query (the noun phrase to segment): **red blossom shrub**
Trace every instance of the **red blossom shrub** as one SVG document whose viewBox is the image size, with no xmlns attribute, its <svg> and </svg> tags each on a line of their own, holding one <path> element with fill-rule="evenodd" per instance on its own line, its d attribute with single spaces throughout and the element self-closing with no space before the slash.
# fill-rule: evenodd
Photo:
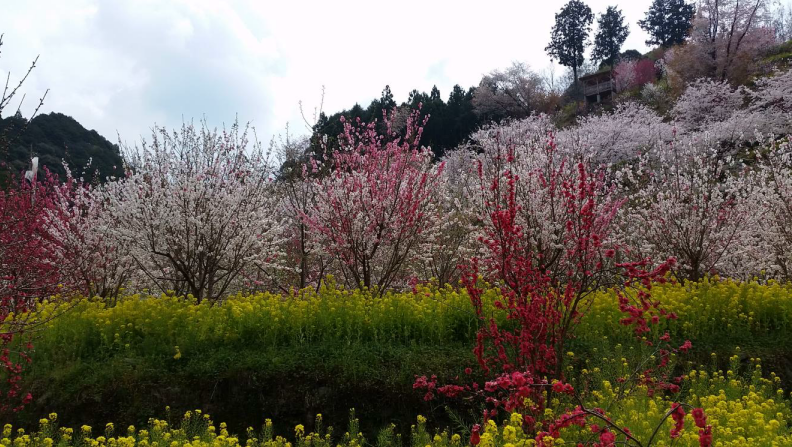
<svg viewBox="0 0 792 447">
<path fill-rule="evenodd" d="M 634 69 L 635 73 L 635 82 L 637 86 L 642 86 L 657 79 L 657 69 L 654 62 L 649 59 L 642 59 L 636 62 Z"/>
<path fill-rule="evenodd" d="M 563 353 L 581 317 L 589 307 L 592 292 L 604 287 L 616 287 L 620 310 L 626 314 L 620 323 L 631 326 L 645 344 L 655 346 L 657 362 L 629 377 L 620 377 L 616 381 L 645 384 L 651 393 L 659 391 L 679 392 L 678 379 L 670 381 L 660 373 L 671 353 L 690 349 L 689 340 L 676 349 L 667 334 L 649 337 L 652 325 L 676 316 L 665 311 L 651 297 L 652 284 L 663 281 L 674 263 L 673 257 L 653 268 L 649 259 L 630 262 L 625 261 L 629 248 L 615 243 L 610 234 L 611 223 L 622 201 L 614 197 L 603 173 L 582 162 L 575 163 L 557 156 L 553 138 L 550 134 L 542 150 L 532 153 L 529 168 L 508 138 L 495 141 L 478 163 L 482 230 L 480 241 L 486 249 L 463 266 L 462 280 L 481 322 L 474 353 L 487 379 L 482 388 L 478 384 L 437 386 L 437 378 L 418 377 L 414 388 L 426 390 L 425 400 L 432 399 L 437 394 L 454 397 L 464 393 L 484 400 L 490 406 L 484 413 L 485 420 L 497 415 L 499 410 L 520 411 L 531 423 L 525 425 L 527 430 L 542 429 L 535 432 L 537 445 L 543 445 L 545 437 L 559 438 L 561 429 L 574 425 L 585 426 L 590 417 L 606 426 L 590 425 L 599 436 L 599 445 L 615 445 L 616 433 L 635 442 L 628 428 L 614 425 L 603 410 L 586 408 L 572 385 L 565 382 Z M 491 284 L 499 287 L 501 295 L 495 306 L 506 314 L 509 325 L 502 326 L 484 312 L 483 293 Z M 550 394 L 578 400 L 578 405 L 556 418 L 547 418 L 544 411 L 550 404 Z M 668 415 L 676 418 L 682 408 L 676 405 Z M 470 442 L 477 439 L 475 430 Z"/>
<path fill-rule="evenodd" d="M 23 336 L 34 326 L 42 322 L 37 314 L 36 303 L 55 295 L 70 291 L 71 285 L 56 261 L 60 255 L 61 246 L 48 233 L 51 222 L 47 213 L 54 205 L 54 186 L 57 180 L 47 172 L 40 181 L 34 173 L 5 190 L 0 190 L 0 381 L 0 414 L 10 410 L 17 411 L 33 398 L 22 390 L 20 381 L 26 365 L 31 361 L 29 354 L 33 345 Z"/>
<path fill-rule="evenodd" d="M 481 241 L 486 248 L 485 254 L 464 266 L 463 282 L 483 323 L 474 351 L 484 372 L 504 372 L 524 371 L 532 378 L 563 379 L 561 355 L 589 301 L 591 291 L 602 287 L 642 285 L 645 289 L 631 296 L 625 292 L 619 295 L 621 309 L 629 315 L 622 322 L 636 327 L 636 333 L 643 334 L 664 315 L 649 294 L 652 281 L 664 281 L 664 275 L 675 262 L 671 259 L 654 269 L 649 268 L 649 260 L 634 262 L 619 262 L 619 253 L 625 249 L 610 240 L 610 225 L 622 201 L 614 197 L 605 182 L 603 172 L 593 170 L 583 162 L 572 165 L 564 159 L 527 171 L 519 171 L 513 147 L 507 143 L 488 161 L 495 166 L 479 169 L 484 228 Z M 481 280 L 501 286 L 502 299 L 495 304 L 506 311 L 509 319 L 517 322 L 517 329 L 508 331 L 498 327 L 494 320 L 483 315 L 481 297 L 484 288 Z M 553 216 L 557 223 L 550 233 L 544 228 L 530 226 L 531 219 L 519 218 L 527 212 Z M 535 187 L 527 191 L 539 199 L 532 202 L 518 200 L 518 191 L 525 190 L 528 183 Z M 544 155 L 549 161 L 555 157 L 555 146 L 551 136 L 546 144 Z M 535 240 L 550 239 L 544 242 L 554 249 L 543 252 L 535 249 Z M 525 210 L 528 205 L 542 210 Z"/>
</svg>

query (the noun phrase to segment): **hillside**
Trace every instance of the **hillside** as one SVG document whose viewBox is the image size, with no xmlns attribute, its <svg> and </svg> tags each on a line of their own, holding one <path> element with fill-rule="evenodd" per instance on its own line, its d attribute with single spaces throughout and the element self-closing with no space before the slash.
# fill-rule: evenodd
<svg viewBox="0 0 792 447">
<path fill-rule="evenodd" d="M 30 157 L 39 156 L 40 166 L 48 168 L 63 178 L 65 173 L 61 160 L 65 160 L 72 169 L 81 170 L 91 161 L 90 172 L 98 172 L 99 178 L 103 180 L 110 176 L 119 176 L 122 172 L 122 160 L 118 146 L 109 141 L 94 130 L 88 130 L 72 117 L 59 113 L 37 115 L 24 130 L 26 120 L 18 115 L 0 119 L 0 135 L 5 135 L 8 141 L 8 148 L 0 148 L 0 160 L 8 166 L 2 170 L 8 172 L 19 173 L 29 169 Z"/>
</svg>

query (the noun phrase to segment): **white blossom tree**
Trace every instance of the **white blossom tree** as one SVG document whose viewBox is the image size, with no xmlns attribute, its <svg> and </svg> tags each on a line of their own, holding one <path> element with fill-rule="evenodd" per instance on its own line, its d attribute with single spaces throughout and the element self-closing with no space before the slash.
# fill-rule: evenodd
<svg viewBox="0 0 792 447">
<path fill-rule="evenodd" d="M 435 192 L 438 197 L 437 216 L 425 234 L 420 253 L 412 267 L 415 278 L 424 281 L 433 279 L 440 284 L 456 284 L 460 278 L 459 265 L 476 254 L 479 246 L 477 239 L 479 226 L 474 204 L 474 188 L 477 183 L 475 168 L 476 154 L 464 147 L 448 152 L 443 159 L 444 166 L 441 179 Z"/>
<path fill-rule="evenodd" d="M 287 131 L 286 137 L 273 144 L 281 162 L 276 189 L 279 200 L 277 212 L 283 216 L 283 226 L 282 251 L 284 255 L 285 266 L 278 265 L 273 268 L 259 270 L 263 275 L 263 279 L 274 285 L 278 290 L 285 292 L 292 288 L 303 289 L 307 287 L 319 287 L 327 273 L 331 273 L 333 265 L 332 259 L 321 244 L 321 237 L 306 221 L 304 217 L 316 204 L 318 190 L 311 173 L 305 162 L 309 149 L 309 141 L 304 138 L 292 138 Z"/>
<path fill-rule="evenodd" d="M 792 280 L 792 149 L 789 136 L 783 139 L 770 142 L 768 153 L 760 159 L 757 175 L 760 187 L 754 197 L 754 202 L 762 211 L 763 218 L 758 220 L 756 230 L 757 237 L 752 241 L 751 259 L 756 264 L 751 270 L 756 271 L 762 269 L 768 270 L 770 275 L 777 276 L 786 281 Z"/>
<path fill-rule="evenodd" d="M 673 138 L 673 128 L 651 109 L 637 102 L 631 101 L 618 105 L 613 112 L 600 115 L 590 115 L 581 119 L 578 125 L 558 132 L 557 141 L 562 150 L 574 151 L 589 158 L 597 164 L 611 164 L 633 159 L 651 148 L 662 146 Z"/>
<path fill-rule="evenodd" d="M 751 183 L 742 165 L 727 156 L 723 156 L 716 150 L 697 147 L 693 143 L 675 141 L 667 147 L 657 149 L 641 158 L 637 163 L 622 168 L 616 176 L 623 188 L 624 197 L 630 199 L 620 214 L 619 238 L 623 244 L 632 248 L 638 258 L 666 259 L 672 256 L 678 260 L 674 271 L 678 278 L 696 281 L 711 273 L 727 274 L 736 273 L 729 268 L 740 264 L 736 259 L 742 255 L 742 238 L 752 230 L 757 214 L 751 201 L 752 191 Z"/>
<path fill-rule="evenodd" d="M 191 294 L 198 300 L 218 300 L 232 288 L 239 285 L 254 267 L 264 268 L 278 264 L 280 255 L 278 248 L 282 231 L 280 218 L 274 214 L 276 198 L 272 192 L 272 173 L 267 154 L 257 142 L 249 144 L 247 127 L 241 128 L 235 123 L 230 129 L 220 132 L 208 129 L 205 124 L 198 128 L 187 123 L 177 132 L 170 133 L 164 128 L 155 127 L 151 142 L 129 151 L 131 161 L 127 177 L 108 184 L 102 189 L 102 198 L 107 204 L 107 230 L 130 247 L 130 255 L 154 286 L 165 292 L 171 290 L 179 294 Z"/>
<path fill-rule="evenodd" d="M 679 129 L 685 132 L 696 132 L 704 130 L 713 124 L 725 121 L 731 117 L 736 111 L 743 107 L 745 99 L 740 88 L 735 89 L 727 81 L 717 81 L 706 78 L 700 78 L 690 84 L 676 102 L 670 113 Z"/>
</svg>

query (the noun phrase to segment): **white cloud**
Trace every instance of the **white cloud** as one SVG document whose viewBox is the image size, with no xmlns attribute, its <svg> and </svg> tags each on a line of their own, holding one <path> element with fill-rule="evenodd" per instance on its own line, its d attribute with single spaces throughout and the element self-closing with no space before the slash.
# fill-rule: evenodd
<svg viewBox="0 0 792 447">
<path fill-rule="evenodd" d="M 485 2 L 449 2 L 407 0 L 399 3 L 356 0 L 344 2 L 310 1 L 232 1 L 76 0 L 8 1 L 0 18 L 0 31 L 6 34 L 0 65 L 0 75 L 11 69 L 13 78 L 22 74 L 34 56 L 40 54 L 39 65 L 25 86 L 27 114 L 47 87 L 51 90 L 43 111 L 57 111 L 68 114 L 114 141 L 117 130 L 123 139 L 131 142 L 148 133 L 153 123 L 177 127 L 184 120 L 206 118 L 214 125 L 231 122 L 237 113 L 241 121 L 252 121 L 264 139 L 282 130 L 288 120 L 292 129 L 303 129 L 297 102 L 304 101 L 308 114 L 319 104 L 322 85 L 326 86 L 325 110 L 331 113 L 359 102 L 364 106 L 389 83 L 398 101 L 405 100 L 410 89 L 429 91 L 435 83 L 445 97 L 456 82 L 466 88 L 477 83 L 482 74 L 520 60 L 540 71 L 551 63 L 544 51 L 556 12 L 563 6 L 563 1 L 527 2 L 492 0 Z M 646 36 L 636 24 L 650 4 L 649 0 L 620 4 L 632 30 L 625 47 L 644 51 Z M 609 2 L 588 0 L 595 14 L 603 13 Z"/>
</svg>

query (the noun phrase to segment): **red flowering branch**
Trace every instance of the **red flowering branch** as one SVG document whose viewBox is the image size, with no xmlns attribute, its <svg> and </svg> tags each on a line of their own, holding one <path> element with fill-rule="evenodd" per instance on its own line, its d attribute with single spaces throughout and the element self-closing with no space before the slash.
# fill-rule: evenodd
<svg viewBox="0 0 792 447">
<path fill-rule="evenodd" d="M 574 395 L 574 388 L 564 380 L 563 354 L 581 318 L 591 306 L 593 293 L 604 288 L 616 288 L 620 309 L 626 314 L 620 323 L 633 327 L 636 335 L 650 345 L 656 345 L 658 365 L 642 365 L 632 376 L 618 379 L 624 388 L 628 380 L 646 385 L 651 393 L 656 389 L 678 392 L 679 386 L 653 374 L 667 365 L 671 353 L 690 349 L 689 341 L 676 349 L 667 334 L 652 339 L 646 336 L 661 318 L 675 318 L 675 314 L 664 311 L 651 294 L 652 284 L 662 282 L 675 262 L 673 258 L 653 268 L 649 259 L 628 262 L 624 260 L 629 249 L 614 242 L 610 234 L 611 224 L 623 201 L 616 198 L 607 184 L 604 173 L 582 162 L 574 163 L 557 155 L 553 135 L 549 136 L 543 147 L 527 154 L 519 152 L 507 137 L 496 135 L 492 144 L 485 148 L 477 167 L 479 183 L 482 230 L 480 240 L 485 248 L 484 253 L 462 266 L 462 280 L 481 323 L 474 350 L 478 362 L 485 374 L 495 376 L 480 387 L 476 384 L 438 386 L 435 378 L 418 377 L 414 388 L 426 390 L 425 400 L 438 394 L 451 397 L 467 394 L 483 399 L 490 407 L 484 414 L 485 420 L 496 415 L 498 410 L 520 411 L 526 416 L 526 427 L 534 428 L 539 421 L 544 429 L 535 436 L 539 446 L 545 436 L 557 438 L 561 429 L 573 424 L 583 424 L 588 416 L 608 421 L 608 428 L 595 427 L 602 446 L 613 445 L 618 434 L 641 446 L 627 428 L 615 426 L 601 409 L 587 409 L 582 403 L 557 419 L 544 420 L 544 411 L 549 401 L 547 394 Z M 500 298 L 493 304 L 507 315 L 508 325 L 500 326 L 494 317 L 486 314 L 482 298 L 486 287 L 499 286 Z"/>
<path fill-rule="evenodd" d="M 649 269 L 649 261 L 616 262 L 624 248 L 610 241 L 610 225 L 622 201 L 613 197 L 604 180 L 604 173 L 591 168 L 582 162 L 573 165 L 557 156 L 553 138 L 551 134 L 543 149 L 527 156 L 516 152 L 515 146 L 507 140 L 496 143 L 478 164 L 484 230 L 480 239 L 487 253 L 463 266 L 463 282 L 483 324 L 478 336 L 475 351 L 479 364 L 487 374 L 494 369 L 504 372 L 523 371 L 534 377 L 563 380 L 561 355 L 577 324 L 591 303 L 590 296 L 594 291 L 608 287 L 643 286 L 634 298 L 623 292 L 619 295 L 622 310 L 629 315 L 622 322 L 636 327 L 636 334 L 642 334 L 663 315 L 657 302 L 650 300 L 651 282 L 661 282 L 673 263 L 672 259 L 653 269 Z M 501 287 L 501 299 L 494 304 L 507 313 L 507 318 L 516 322 L 516 329 L 506 330 L 499 327 L 493 318 L 483 315 L 481 280 Z"/>
<path fill-rule="evenodd" d="M 5 190 L 0 190 L 0 381 L 0 414 L 10 410 L 17 411 L 32 399 L 31 395 L 22 392 L 21 381 L 25 366 L 31 362 L 29 354 L 33 348 L 30 342 L 23 339 L 24 335 L 36 326 L 44 323 L 36 305 L 52 296 L 69 291 L 71 286 L 65 278 L 57 260 L 62 258 L 58 241 L 52 238 L 48 231 L 52 222 L 49 211 L 54 207 L 54 193 L 57 180 L 46 171 L 41 179 L 37 179 L 35 171 L 30 171 L 26 179 L 22 179 Z"/>
</svg>

